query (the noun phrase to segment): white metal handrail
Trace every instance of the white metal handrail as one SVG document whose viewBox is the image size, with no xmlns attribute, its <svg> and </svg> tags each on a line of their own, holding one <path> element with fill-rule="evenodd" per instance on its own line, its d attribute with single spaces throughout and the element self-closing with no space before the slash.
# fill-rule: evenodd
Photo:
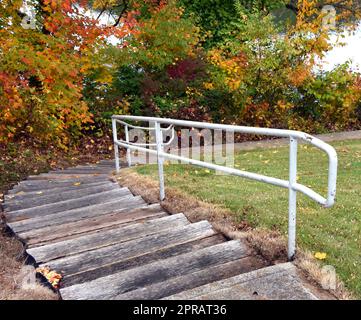
<svg viewBox="0 0 361 320">
<path fill-rule="evenodd" d="M 128 115 L 119 116 L 113 115 L 112 121 L 116 171 L 120 172 L 119 153 L 119 147 L 123 147 L 127 149 L 127 161 L 129 166 L 131 163 L 130 150 L 135 150 L 155 155 L 157 156 L 160 187 L 160 200 L 163 201 L 165 197 L 163 165 L 164 159 L 178 160 L 187 163 L 199 166 L 258 181 L 289 189 L 288 247 L 288 257 L 291 261 L 294 258 L 296 250 L 296 206 L 297 192 L 301 192 L 325 207 L 328 208 L 333 206 L 335 201 L 337 176 L 337 167 L 338 163 L 337 154 L 333 147 L 319 139 L 303 132 L 291 130 L 275 129 L 228 125 L 160 118 L 132 116 Z M 163 138 L 163 132 L 172 129 L 174 138 L 174 126 L 231 131 L 241 133 L 289 138 L 290 142 L 289 171 L 289 180 L 284 180 L 255 173 L 240 170 L 180 156 L 164 152 L 164 146 L 171 142 L 164 143 Z M 297 164 L 298 140 L 304 141 L 314 146 L 323 151 L 327 154 L 329 159 L 328 176 L 328 190 L 326 198 L 317 193 L 308 187 L 301 184 L 297 183 Z M 152 146 L 156 146 L 156 150 L 146 148 L 140 144 L 130 143 L 129 137 L 128 127 L 143 128 L 133 126 L 125 122 L 125 120 L 147 122 L 155 124 L 151 129 L 155 129 L 156 143 Z M 117 123 L 121 124 L 125 126 L 125 141 L 118 139 L 117 127 Z M 170 126 L 165 129 L 161 128 L 161 124 Z"/>
</svg>

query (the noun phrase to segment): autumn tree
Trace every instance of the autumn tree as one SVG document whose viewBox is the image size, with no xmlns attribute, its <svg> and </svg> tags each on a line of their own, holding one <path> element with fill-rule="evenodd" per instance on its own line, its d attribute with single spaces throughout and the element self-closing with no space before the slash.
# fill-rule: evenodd
<svg viewBox="0 0 361 320">
<path fill-rule="evenodd" d="M 91 19 L 83 16 L 71 1 L 51 1 L 46 0 L 35 3 L 36 15 L 28 25 L 24 20 L 24 15 L 20 15 L 23 1 L 2 1 L 1 8 L 2 22 L 0 36 L 1 46 L 0 87 L 1 94 L 0 101 L 1 106 L 0 135 L 1 142 L 30 135 L 41 141 L 55 140 L 60 145 L 65 146 L 69 141 L 69 134 L 77 134 L 82 124 L 91 121 L 90 116 L 87 111 L 87 107 L 81 99 L 82 73 L 88 68 L 91 57 L 92 48 L 100 34 L 100 30 L 91 26 L 95 24 Z"/>
<path fill-rule="evenodd" d="M 228 90 L 233 98 L 232 107 L 223 115 L 229 121 L 248 125 L 267 126 L 311 130 L 335 129 L 335 121 L 331 121 L 326 115 L 332 109 L 334 115 L 339 114 L 338 120 L 341 126 L 350 125 L 355 122 L 350 120 L 354 115 L 355 104 L 343 104 L 339 101 L 349 101 L 354 91 L 351 90 L 355 76 L 349 68 L 340 68 L 335 70 L 334 74 L 348 74 L 349 80 L 346 85 L 341 83 L 342 77 L 323 76 L 316 72 L 316 67 L 321 68 L 321 60 L 327 52 L 333 48 L 329 40 L 330 32 L 329 26 L 325 26 L 325 15 L 317 1 L 298 1 L 295 20 L 283 25 L 279 24 L 272 13 L 273 7 L 265 1 L 262 7 L 250 5 L 244 1 L 240 0 L 234 2 L 239 19 L 233 25 L 234 31 L 231 36 L 224 38 L 223 42 L 208 52 L 209 61 L 216 67 L 213 72 L 212 87 Z M 308 107 L 301 103 L 302 99 L 310 95 L 306 93 L 316 89 L 313 84 L 324 80 L 326 86 L 335 81 L 334 86 L 340 86 L 344 90 L 339 90 L 340 100 L 327 104 L 322 100 L 315 99 L 312 105 Z M 306 111 L 315 107 L 316 103 L 323 116 L 317 115 Z M 326 87 L 318 87 L 319 92 L 316 96 L 322 96 L 322 91 Z M 282 0 L 278 4 L 273 1 L 273 5 L 282 7 Z M 350 23 L 343 26 L 353 28 L 354 24 Z M 346 13 L 341 18 L 346 19 Z M 305 110 L 299 107 L 304 106 Z"/>
<path fill-rule="evenodd" d="M 114 113 L 129 113 L 169 116 L 253 125 L 271 126 L 318 130 L 340 128 L 359 124 L 355 120 L 359 98 L 359 78 L 345 65 L 328 74 L 316 73 L 315 69 L 325 53 L 332 49 L 328 36 L 339 28 L 353 30 L 360 17 L 359 0 L 300 0 L 296 1 L 246 0 L 63 0 L 28 0 L 28 8 L 34 8 L 34 18 L 28 21 L 21 0 L 5 1 L 0 2 L 0 143 L 28 138 L 44 143 L 54 142 L 64 148 L 78 139 L 84 129 L 110 125 L 105 121 Z M 334 90 L 339 96 L 331 100 L 322 93 L 331 85 L 343 90 Z M 325 10 L 325 5 L 333 5 Z M 338 115 L 336 120 L 331 115 Z"/>
<path fill-rule="evenodd" d="M 114 68 L 113 79 L 112 83 L 99 83 L 92 74 L 88 79 L 86 88 L 86 95 L 92 109 L 96 115 L 99 123 L 113 113 L 130 112 L 134 114 L 159 115 L 175 115 L 187 99 L 186 91 L 192 80 L 202 73 L 204 68 L 200 57 L 202 49 L 198 46 L 199 40 L 199 30 L 194 24 L 193 20 L 184 16 L 184 9 L 175 1 L 159 1 L 157 6 L 151 5 L 144 5 L 138 9 L 137 24 L 129 34 L 124 36 L 119 44 L 108 47 L 105 53 Z M 102 97 L 101 101 L 96 97 Z"/>
<path fill-rule="evenodd" d="M 106 70 L 105 62 L 101 60 L 99 53 L 107 45 L 109 37 L 113 36 L 120 39 L 125 35 L 129 35 L 136 23 L 137 8 L 140 2 L 134 1 L 131 6 L 118 10 L 116 22 L 110 25 L 102 23 L 97 2 L 69 0 L 38 0 L 28 1 L 27 8 L 34 10 L 34 16 L 28 20 L 24 11 L 23 0 L 1 1 L 0 6 L 0 62 L 0 143 L 15 140 L 20 137 L 31 137 L 42 143 L 53 142 L 60 146 L 65 147 L 78 136 L 85 124 L 92 122 L 92 117 L 83 98 L 84 77 L 95 68 Z"/>
<path fill-rule="evenodd" d="M 123 37 L 121 43 L 107 50 L 116 70 L 111 84 L 100 84 L 90 77 L 85 93 L 99 122 L 113 113 L 129 112 L 133 114 L 166 116 L 197 120 L 209 120 L 242 124 L 279 127 L 321 131 L 355 125 L 351 120 L 355 103 L 349 108 L 339 101 L 351 101 L 349 96 L 356 92 L 350 89 L 355 78 L 349 67 L 339 68 L 334 71 L 335 77 L 315 73 L 315 69 L 326 52 L 332 48 L 329 39 L 330 29 L 325 27 L 329 12 L 323 10 L 322 1 L 256 1 L 236 0 L 228 1 L 195 0 L 160 1 L 156 7 L 149 6 L 149 2 L 138 6 L 138 23 L 131 33 Z M 344 88 L 345 95 L 328 102 L 316 98 L 322 96 L 321 87 L 315 84 L 324 81 L 329 84 L 339 79 L 335 85 Z M 344 27 L 353 28 L 355 24 L 345 6 L 336 18 L 336 22 Z M 340 115 L 337 121 L 329 121 L 330 110 L 344 109 L 349 111 L 333 112 Z M 341 74 L 350 76 L 345 85 L 341 83 Z M 341 1 L 329 1 L 336 4 L 340 10 Z M 342 4 L 350 6 L 355 2 L 349 1 Z M 105 5 L 100 12 L 106 13 Z"/>
</svg>

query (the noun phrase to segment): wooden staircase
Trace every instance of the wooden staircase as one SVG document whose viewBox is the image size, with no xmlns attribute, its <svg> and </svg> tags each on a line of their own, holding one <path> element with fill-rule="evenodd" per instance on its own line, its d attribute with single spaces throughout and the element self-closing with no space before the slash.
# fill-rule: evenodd
<svg viewBox="0 0 361 320">
<path fill-rule="evenodd" d="M 13 188 L 5 198 L 4 209 L 7 224 L 26 246 L 26 250 L 39 266 L 47 266 L 63 274 L 60 292 L 62 299 L 316 299 L 316 295 L 304 286 L 295 268 L 291 263 L 269 266 L 244 243 L 238 240 L 228 241 L 225 237 L 214 230 L 208 221 L 192 223 L 181 213 L 170 216 L 159 204 L 148 205 L 141 197 L 133 195 L 127 188 L 123 188 L 112 179 L 113 161 L 107 160 L 96 165 L 80 166 L 30 177 Z"/>
</svg>

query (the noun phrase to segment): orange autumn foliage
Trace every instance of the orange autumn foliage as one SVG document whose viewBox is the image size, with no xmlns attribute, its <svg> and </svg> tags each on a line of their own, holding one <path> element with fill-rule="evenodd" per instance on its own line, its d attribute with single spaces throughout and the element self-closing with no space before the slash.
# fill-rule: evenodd
<svg viewBox="0 0 361 320">
<path fill-rule="evenodd" d="M 4 143 L 28 136 L 42 143 L 54 143 L 61 147 L 66 148 L 70 141 L 80 135 L 85 124 L 92 122 L 92 118 L 82 94 L 84 78 L 87 73 L 96 67 L 96 54 L 105 44 L 106 38 L 112 35 L 119 36 L 130 32 L 131 27 L 136 23 L 130 13 L 123 19 L 124 23 L 117 27 L 102 25 L 92 16 L 84 14 L 84 10 L 90 6 L 89 1 L 63 0 L 44 0 L 39 2 L 40 7 L 33 18 L 31 27 L 24 26 L 24 17 L 20 14 L 23 2 L 18 0 L 14 1 L 7 0 L 0 3 L 0 61 L 0 143 Z"/>
</svg>

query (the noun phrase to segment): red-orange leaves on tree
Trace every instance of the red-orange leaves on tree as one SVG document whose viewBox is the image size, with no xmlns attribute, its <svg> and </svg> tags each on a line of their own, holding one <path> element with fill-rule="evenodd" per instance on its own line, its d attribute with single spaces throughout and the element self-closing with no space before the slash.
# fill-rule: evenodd
<svg viewBox="0 0 361 320">
<path fill-rule="evenodd" d="M 5 143 L 17 138 L 29 136 L 42 143 L 53 142 L 65 148 L 72 137 L 79 135 L 84 124 L 92 121 L 87 106 L 82 97 L 84 77 L 90 69 L 94 68 L 96 53 L 105 43 L 105 39 L 119 29 L 100 24 L 98 20 L 86 13 L 90 6 L 88 1 L 62 0 L 49 0 L 33 1 L 37 5 L 33 18 L 26 18 L 22 7 L 23 1 L 1 1 L 0 8 L 0 124 L 0 143 Z"/>
</svg>

